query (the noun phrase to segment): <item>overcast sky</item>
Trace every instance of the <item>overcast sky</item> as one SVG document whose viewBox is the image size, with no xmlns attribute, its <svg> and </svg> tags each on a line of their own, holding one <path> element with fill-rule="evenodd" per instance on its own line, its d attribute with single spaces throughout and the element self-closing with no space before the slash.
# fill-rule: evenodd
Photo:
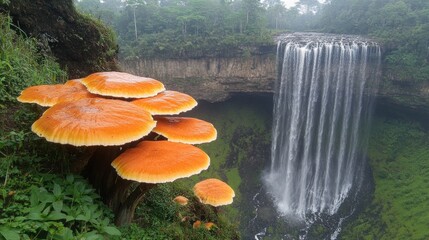
<svg viewBox="0 0 429 240">
<path fill-rule="evenodd" d="M 300 0 L 281 0 L 284 2 L 285 6 L 289 8 L 290 7 L 294 6 L 296 1 L 297 2 Z"/>
</svg>

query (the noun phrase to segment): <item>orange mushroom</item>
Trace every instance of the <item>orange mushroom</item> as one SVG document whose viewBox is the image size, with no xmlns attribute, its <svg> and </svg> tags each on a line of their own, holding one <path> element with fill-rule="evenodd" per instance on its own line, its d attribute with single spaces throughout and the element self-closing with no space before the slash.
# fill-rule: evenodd
<svg viewBox="0 0 429 240">
<path fill-rule="evenodd" d="M 165 141 L 141 141 L 136 147 L 128 149 L 114 160 L 111 165 L 115 168 L 118 174 L 122 178 L 139 182 L 152 183 L 160 183 L 171 182 L 177 179 L 191 176 L 207 169 L 210 163 L 210 158 L 204 151 L 192 145 Z"/>
<path fill-rule="evenodd" d="M 210 230 L 214 227 L 217 227 L 216 224 L 215 224 L 212 222 L 206 222 L 208 223 L 204 223 L 204 227 L 208 230 Z"/>
<path fill-rule="evenodd" d="M 211 178 L 212 179 L 207 179 L 200 182 L 195 185 L 193 189 L 195 194 L 202 203 L 211 205 L 215 207 L 223 205 L 227 205 L 232 203 L 235 195 L 234 191 L 229 185 L 222 181 L 217 179 Z"/>
<path fill-rule="evenodd" d="M 86 90 L 85 86 L 77 82 L 73 82 L 67 81 L 70 82 L 65 84 L 45 85 L 41 85 L 29 87 L 22 91 L 20 95 L 17 100 L 24 103 L 35 103 L 45 107 L 49 107 L 54 105 L 60 102 L 67 101 L 73 101 L 84 98 L 93 98 L 97 95 L 92 94 Z"/>
<path fill-rule="evenodd" d="M 153 97 L 138 99 L 131 102 L 142 107 L 147 111 L 154 115 L 173 115 L 188 111 L 194 108 L 197 104 L 196 100 L 190 96 L 186 94 L 180 92 L 174 91 L 170 91 L 166 90 Z"/>
<path fill-rule="evenodd" d="M 196 229 L 201 227 L 201 221 L 199 220 L 195 221 L 193 224 L 193 228 Z"/>
<path fill-rule="evenodd" d="M 157 122 L 157 126 L 152 131 L 164 136 L 170 141 L 175 142 L 179 142 L 191 144 L 197 144 L 210 142 L 216 140 L 217 136 L 217 131 L 211 123 L 198 119 L 194 118 L 182 117 L 155 117 Z"/>
<path fill-rule="evenodd" d="M 180 205 L 184 206 L 187 205 L 189 200 L 187 200 L 189 199 L 183 196 L 178 196 L 176 197 L 172 200 Z"/>
<path fill-rule="evenodd" d="M 143 77 L 137 76 L 131 74 L 120 72 L 97 72 L 99 73 L 94 73 L 86 77 L 81 82 L 87 87 L 89 92 L 100 95 L 105 96 L 124 98 L 142 98 L 154 96 L 161 92 L 165 90 L 165 88 L 163 84 L 157 80 L 150 78 Z"/>
<path fill-rule="evenodd" d="M 69 85 L 78 87 L 84 89 L 86 89 L 86 86 L 82 84 L 82 78 L 78 79 L 72 79 L 65 82 L 64 85 Z"/>
<path fill-rule="evenodd" d="M 121 145 L 141 138 L 146 135 L 155 127 L 156 123 L 149 113 L 128 102 L 116 100 L 97 98 L 89 98 L 87 99 L 82 99 L 72 102 L 62 102 L 57 104 L 45 111 L 41 117 L 32 125 L 32 131 L 49 141 L 64 144 L 70 144 L 76 146 L 92 146 L 99 145 L 110 146 Z"/>
</svg>

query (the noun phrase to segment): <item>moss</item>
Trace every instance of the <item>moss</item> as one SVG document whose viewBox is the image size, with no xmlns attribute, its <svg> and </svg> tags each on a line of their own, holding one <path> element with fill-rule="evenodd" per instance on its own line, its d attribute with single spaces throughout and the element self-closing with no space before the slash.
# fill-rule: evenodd
<svg viewBox="0 0 429 240">
<path fill-rule="evenodd" d="M 30 1 L 16 0 L 9 3 L 4 9 L 0 8 L 0 11 L 8 12 L 16 26 L 19 26 L 27 35 L 37 38 L 39 49 L 47 55 L 53 55 L 58 61 L 62 68 L 67 70 L 70 78 L 79 78 L 87 75 L 93 72 L 111 70 L 117 69 L 115 59 L 118 47 L 112 30 L 108 28 L 99 21 L 89 17 L 80 14 L 75 10 L 72 0 L 60 1 L 46 1 L 38 0 Z"/>
<path fill-rule="evenodd" d="M 372 202 L 357 219 L 345 228 L 342 234 L 342 239 L 429 239 L 429 234 L 428 226 L 429 216 L 425 213 L 429 212 L 429 160 L 429 133 L 417 123 L 409 120 L 395 120 L 384 118 L 377 118 L 374 124 L 368 152 L 375 182 L 375 190 Z"/>
<path fill-rule="evenodd" d="M 212 207 L 200 203 L 193 195 L 187 184 L 176 183 L 161 184 L 147 193 L 144 200 L 137 209 L 134 224 L 127 226 L 121 228 L 122 235 L 119 239 L 151 239 L 155 240 L 162 239 L 191 239 L 195 240 L 199 239 L 203 240 L 228 239 L 239 239 L 236 225 L 224 216 L 223 212 L 218 212 Z M 194 229 L 192 224 L 198 220 L 204 223 L 209 222 L 215 223 L 217 227 L 210 230 L 204 228 Z M 171 201 L 178 195 L 189 197 L 189 203 L 185 206 L 181 206 Z"/>
<path fill-rule="evenodd" d="M 213 123 L 218 132 L 218 139 L 208 144 L 203 144 L 199 146 L 210 156 L 211 160 L 210 168 L 198 175 L 194 176 L 189 179 L 178 180 L 191 187 L 198 181 L 208 178 L 218 178 L 224 180 L 234 189 L 236 196 L 232 205 L 223 207 L 229 218 L 233 219 L 238 222 L 246 210 L 243 209 L 244 203 L 243 199 L 249 199 L 248 192 L 248 188 L 255 188 L 255 184 L 259 184 L 260 174 L 259 170 L 263 169 L 261 162 L 269 161 L 266 156 L 261 155 L 267 155 L 266 149 L 269 149 L 271 125 L 271 99 L 256 97 L 237 97 L 222 103 L 212 103 L 200 102 L 199 106 L 188 115 L 199 118 Z"/>
</svg>

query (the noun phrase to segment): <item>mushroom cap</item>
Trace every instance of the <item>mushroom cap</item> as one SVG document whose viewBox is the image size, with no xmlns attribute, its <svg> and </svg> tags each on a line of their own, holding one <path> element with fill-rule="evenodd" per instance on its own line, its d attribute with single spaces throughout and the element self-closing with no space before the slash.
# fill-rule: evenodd
<svg viewBox="0 0 429 240">
<path fill-rule="evenodd" d="M 210 230 L 214 227 L 217 227 L 216 224 L 215 224 L 212 222 L 206 222 L 208 223 L 204 223 L 204 227 L 208 230 Z"/>
<path fill-rule="evenodd" d="M 65 84 L 45 85 L 31 86 L 22 91 L 20 95 L 17 100 L 24 103 L 35 103 L 45 107 L 49 107 L 54 105 L 60 102 L 69 101 L 73 101 L 84 98 L 93 98 L 97 95 L 92 94 L 86 90 L 85 86 L 76 82 L 72 83 Z"/>
<path fill-rule="evenodd" d="M 82 79 L 84 78 L 79 78 L 81 79 L 72 79 L 65 82 L 64 85 L 69 85 L 79 87 L 83 89 L 86 89 L 86 86 L 82 84 Z"/>
<path fill-rule="evenodd" d="M 84 78 L 82 82 L 88 89 L 88 91 L 92 93 L 97 94 L 104 96 L 108 96 L 122 98 L 142 98 L 154 96 L 160 92 L 164 91 L 165 89 L 164 85 L 160 81 L 150 78 L 142 77 L 126 73 L 120 72 L 97 72 L 99 73 L 94 73 Z"/>
<path fill-rule="evenodd" d="M 200 182 L 195 185 L 193 189 L 195 194 L 202 203 L 211 205 L 216 207 L 218 206 L 231 204 L 235 195 L 234 191 L 229 185 L 222 181 L 217 179 L 211 178 L 212 179 L 207 179 Z"/>
<path fill-rule="evenodd" d="M 164 136 L 170 141 L 175 142 L 179 142 L 191 144 L 197 144 L 210 142 L 217 139 L 217 132 L 213 125 L 210 123 L 199 119 L 186 117 L 155 117 L 157 122 L 157 126 L 153 130 L 154 132 Z"/>
<path fill-rule="evenodd" d="M 189 201 L 188 198 L 187 198 L 183 196 L 178 196 L 174 198 L 173 201 L 183 206 L 187 205 L 188 201 Z"/>
<path fill-rule="evenodd" d="M 127 150 L 119 156 L 112 162 L 112 166 L 116 169 L 118 175 L 124 179 L 148 183 L 160 183 L 171 182 L 177 179 L 191 176 L 207 169 L 210 163 L 210 158 L 204 151 L 192 145 L 185 144 L 166 141 L 142 141 L 135 147 Z"/>
<path fill-rule="evenodd" d="M 195 221 L 193 224 L 193 228 L 196 229 L 201 227 L 202 222 L 199 220 Z"/>
<path fill-rule="evenodd" d="M 138 99 L 131 102 L 142 107 L 147 111 L 154 115 L 173 115 L 188 111 L 194 108 L 198 104 L 196 100 L 189 95 L 180 92 L 167 90 L 162 92 L 155 96 L 147 98 Z"/>
<path fill-rule="evenodd" d="M 89 146 L 102 145 L 106 146 L 121 145 L 141 138 L 149 133 L 155 127 L 156 123 L 149 113 L 134 105 L 128 102 L 117 100 L 98 98 L 88 98 L 70 102 L 62 102 L 57 104 L 45 111 L 41 117 L 32 125 L 32 131 L 49 141 L 64 144 L 70 144 L 76 146 Z"/>
</svg>

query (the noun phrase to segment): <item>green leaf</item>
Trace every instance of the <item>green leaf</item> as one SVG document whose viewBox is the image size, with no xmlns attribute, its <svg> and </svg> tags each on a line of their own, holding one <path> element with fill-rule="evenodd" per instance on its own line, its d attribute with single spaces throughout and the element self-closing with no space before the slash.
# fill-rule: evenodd
<svg viewBox="0 0 429 240">
<path fill-rule="evenodd" d="M 68 222 L 75 220 L 75 218 L 73 216 L 67 215 L 65 219 L 67 223 Z"/>
<path fill-rule="evenodd" d="M 53 189 L 53 193 L 55 197 L 57 197 L 61 196 L 61 191 L 62 193 L 61 187 L 57 184 L 55 182 Z"/>
<path fill-rule="evenodd" d="M 89 231 L 91 232 L 84 233 L 81 237 L 81 238 L 86 240 L 90 240 L 94 239 L 95 240 L 99 239 L 103 239 L 103 236 L 99 234 L 98 235 L 96 231 Z"/>
<path fill-rule="evenodd" d="M 91 216 L 85 216 L 81 214 L 79 214 L 75 219 L 79 221 L 85 221 L 85 222 L 89 221 L 90 217 Z"/>
<path fill-rule="evenodd" d="M 68 216 L 63 213 L 54 211 L 55 212 L 51 212 L 47 217 L 48 220 L 52 220 L 56 221 L 54 220 L 66 219 L 67 217 Z"/>
<path fill-rule="evenodd" d="M 62 211 L 63 207 L 63 202 L 64 201 L 60 200 L 55 202 L 52 204 L 52 208 L 53 207 L 55 211 L 60 212 Z"/>
<path fill-rule="evenodd" d="M 73 235 L 73 231 L 69 228 L 66 227 L 64 228 L 59 232 L 58 232 L 54 235 L 54 239 L 71 240 L 75 239 Z"/>
<path fill-rule="evenodd" d="M 30 212 L 27 216 L 28 219 L 31 220 L 42 220 L 45 218 L 43 218 L 41 213 L 39 212 Z"/>
<path fill-rule="evenodd" d="M 46 204 L 45 203 L 41 203 L 36 206 L 32 205 L 32 207 L 25 209 L 25 211 L 23 212 L 34 213 L 41 213 L 45 208 Z"/>
<path fill-rule="evenodd" d="M 44 216 L 48 215 L 51 211 L 51 206 L 48 206 L 47 208 L 42 211 L 42 213 Z"/>
<path fill-rule="evenodd" d="M 0 227 L 0 235 L 2 235 L 5 239 L 6 240 L 18 240 L 20 239 L 19 235 L 19 231 L 10 229 L 6 227 Z"/>
<path fill-rule="evenodd" d="M 39 191 L 36 187 L 32 187 L 31 190 L 30 202 L 31 206 L 36 206 L 39 202 Z"/>
<path fill-rule="evenodd" d="M 106 226 L 102 228 L 103 231 L 108 234 L 113 236 L 117 236 L 121 235 L 121 233 L 116 227 L 110 226 Z"/>
<path fill-rule="evenodd" d="M 72 175 L 67 175 L 66 180 L 67 182 L 72 183 L 74 182 L 74 176 Z"/>
<path fill-rule="evenodd" d="M 3 199 L 5 199 L 7 195 L 7 193 L 6 189 L 0 189 L 0 193 Z"/>
</svg>

